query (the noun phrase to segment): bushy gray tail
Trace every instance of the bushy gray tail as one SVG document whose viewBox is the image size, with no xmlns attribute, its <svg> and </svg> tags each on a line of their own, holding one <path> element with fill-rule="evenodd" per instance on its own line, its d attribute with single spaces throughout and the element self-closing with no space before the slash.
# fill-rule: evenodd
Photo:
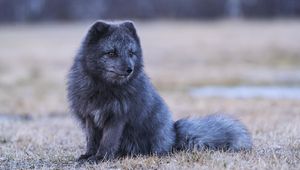
<svg viewBox="0 0 300 170">
<path fill-rule="evenodd" d="M 211 115 L 203 118 L 191 119 L 182 119 L 175 122 L 176 140 L 175 149 L 180 150 L 203 150 L 207 149 L 214 150 L 227 150 L 231 151 L 250 150 L 252 147 L 252 142 L 251 135 L 243 124 L 237 120 L 225 115 Z"/>
</svg>

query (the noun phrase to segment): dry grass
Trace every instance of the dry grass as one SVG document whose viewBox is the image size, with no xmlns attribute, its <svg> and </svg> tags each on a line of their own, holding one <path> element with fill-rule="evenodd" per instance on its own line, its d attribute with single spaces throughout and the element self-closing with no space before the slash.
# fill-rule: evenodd
<svg viewBox="0 0 300 170">
<path fill-rule="evenodd" d="M 29 26 L 1 26 L 0 31 L 0 169 L 135 169 L 300 169 L 300 111 L 300 100 L 276 100 L 254 99 L 240 100 L 217 98 L 194 98 L 188 95 L 188 89 L 194 86 L 205 85 L 237 85 L 241 84 L 266 85 L 300 85 L 300 73 L 299 69 L 300 61 L 300 21 L 259 21 L 177 22 L 156 21 L 148 23 L 137 23 L 142 40 L 146 63 L 146 70 L 174 113 L 174 119 L 189 116 L 204 115 L 217 112 L 226 112 L 239 118 L 248 126 L 253 135 L 254 143 L 254 151 L 247 153 L 199 152 L 187 153 L 177 153 L 161 158 L 153 156 L 149 157 L 128 158 L 94 165 L 87 164 L 79 165 L 74 161 L 77 156 L 84 151 L 84 138 L 82 132 L 68 113 L 67 104 L 65 97 L 65 76 L 81 39 L 86 30 L 86 23 L 61 25 L 55 24 L 49 24 Z"/>
</svg>

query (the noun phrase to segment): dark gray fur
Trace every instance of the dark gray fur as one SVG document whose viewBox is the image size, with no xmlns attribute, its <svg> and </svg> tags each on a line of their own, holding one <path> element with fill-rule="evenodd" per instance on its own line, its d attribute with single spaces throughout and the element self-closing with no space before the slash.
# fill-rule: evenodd
<svg viewBox="0 0 300 170">
<path fill-rule="evenodd" d="M 245 126 L 237 120 L 226 115 L 210 115 L 202 118 L 192 119 L 182 119 L 175 122 L 176 140 L 176 149 L 181 150 L 203 150 L 207 149 L 216 150 L 228 150 L 233 151 L 246 150 L 250 150 L 252 146 L 251 138 L 249 133 Z"/>
<path fill-rule="evenodd" d="M 118 23 L 110 23 L 102 21 L 97 21 L 90 28 L 75 59 L 68 76 L 68 95 L 71 111 L 79 120 L 86 135 L 86 153 L 80 156 L 79 160 L 93 160 L 112 159 L 116 157 L 130 155 L 143 155 L 152 154 L 163 155 L 168 153 L 174 149 L 186 149 L 193 148 L 204 145 L 200 142 L 207 143 L 214 148 L 220 148 L 219 145 L 228 144 L 228 148 L 235 148 L 234 150 L 248 149 L 251 148 L 251 139 L 246 129 L 239 122 L 223 117 L 217 116 L 201 120 L 180 120 L 175 123 L 175 127 L 169 109 L 156 91 L 143 70 L 143 61 L 141 45 L 133 23 L 129 21 Z M 205 137 L 202 141 L 202 136 Z"/>
</svg>

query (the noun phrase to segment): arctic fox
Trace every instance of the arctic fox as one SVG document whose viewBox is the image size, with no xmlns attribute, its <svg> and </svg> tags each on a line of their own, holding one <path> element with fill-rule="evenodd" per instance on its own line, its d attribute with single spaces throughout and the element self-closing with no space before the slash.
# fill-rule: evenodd
<svg viewBox="0 0 300 170">
<path fill-rule="evenodd" d="M 172 119 L 171 113 L 163 100 L 156 91 L 143 69 L 143 58 L 141 46 L 139 38 L 133 22 L 127 21 L 115 23 L 111 23 L 103 21 L 96 21 L 90 28 L 84 40 L 71 68 L 68 77 L 68 96 L 71 112 L 78 118 L 86 135 L 86 152 L 78 158 L 80 160 L 97 161 L 105 159 L 112 159 L 122 156 L 146 155 L 150 154 L 163 155 L 175 150 L 191 150 L 196 149 L 201 150 L 205 149 L 238 151 L 241 150 L 248 150 L 252 148 L 251 136 L 245 126 L 238 121 L 225 115 L 212 115 L 204 118 L 188 119 L 182 119 L 175 122 Z"/>
</svg>

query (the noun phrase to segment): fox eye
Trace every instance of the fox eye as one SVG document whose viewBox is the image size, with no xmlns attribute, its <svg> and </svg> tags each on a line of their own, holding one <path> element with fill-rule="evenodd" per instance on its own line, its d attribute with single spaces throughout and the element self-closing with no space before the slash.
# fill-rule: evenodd
<svg viewBox="0 0 300 170">
<path fill-rule="evenodd" d="M 105 53 L 110 57 L 116 57 L 117 56 L 115 52 L 111 51 L 112 52 Z"/>
<path fill-rule="evenodd" d="M 134 55 L 136 54 L 132 51 L 134 50 L 129 50 L 129 55 L 132 57 Z"/>
</svg>

